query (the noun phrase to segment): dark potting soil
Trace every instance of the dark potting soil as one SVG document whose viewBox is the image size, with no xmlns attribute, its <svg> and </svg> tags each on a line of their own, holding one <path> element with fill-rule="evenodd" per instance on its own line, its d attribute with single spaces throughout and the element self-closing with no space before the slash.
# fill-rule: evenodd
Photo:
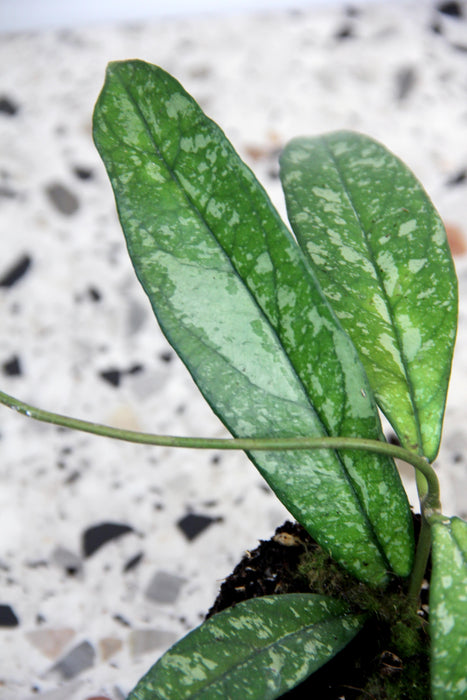
<svg viewBox="0 0 467 700">
<path fill-rule="evenodd" d="M 291 700 L 306 699 L 329 700 L 429 700 L 427 613 L 428 607 L 428 585 L 423 589 L 418 614 L 404 608 L 406 580 L 395 578 L 384 591 L 376 594 L 378 614 L 372 616 L 354 639 L 331 660 L 301 684 L 282 696 Z M 269 541 L 262 541 L 255 550 L 248 552 L 222 585 L 218 597 L 206 617 L 253 597 L 285 593 L 319 593 L 346 600 L 352 609 L 361 610 L 361 602 L 368 600 L 368 588 L 354 579 L 329 558 L 304 529 L 297 523 L 285 522 Z M 401 621 L 395 621 L 393 616 L 394 606 L 401 606 Z M 419 531 L 419 516 L 414 516 L 415 532 Z M 375 603 L 374 590 L 369 593 Z"/>
</svg>

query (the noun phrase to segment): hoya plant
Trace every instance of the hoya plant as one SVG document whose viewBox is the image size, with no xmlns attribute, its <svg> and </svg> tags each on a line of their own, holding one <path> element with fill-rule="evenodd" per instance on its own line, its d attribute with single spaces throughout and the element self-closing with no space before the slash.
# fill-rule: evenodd
<svg viewBox="0 0 467 700">
<path fill-rule="evenodd" d="M 131 260 L 162 329 L 216 415 L 232 433 L 233 439 L 181 438 L 134 433 L 48 413 L 1 393 L 1 402 L 35 418 L 112 437 L 157 445 L 244 450 L 283 504 L 329 556 L 357 594 L 288 593 L 250 599 L 212 616 L 163 655 L 130 693 L 129 700 L 208 698 L 277 698 L 298 684 L 334 657 L 374 618 L 383 614 L 385 595 L 397 579 L 399 593 L 384 610 L 394 631 L 395 650 L 409 660 L 422 648 L 429 657 L 430 689 L 406 688 L 400 697 L 465 698 L 467 693 L 467 522 L 442 515 L 437 479 L 432 464 L 438 453 L 457 322 L 457 282 L 443 225 L 429 198 L 408 168 L 382 145 L 363 135 L 344 131 L 292 140 L 281 153 L 280 172 L 292 233 L 282 221 L 266 193 L 223 134 L 175 79 L 158 67 L 136 60 L 111 63 L 94 112 L 94 139 L 110 177 Z M 412 513 L 393 459 L 403 459 L 416 470 L 422 525 L 415 538 Z M 430 550 L 429 623 L 418 615 Z M 378 410 L 389 420 L 400 444 L 389 444 L 383 435 Z"/>
</svg>

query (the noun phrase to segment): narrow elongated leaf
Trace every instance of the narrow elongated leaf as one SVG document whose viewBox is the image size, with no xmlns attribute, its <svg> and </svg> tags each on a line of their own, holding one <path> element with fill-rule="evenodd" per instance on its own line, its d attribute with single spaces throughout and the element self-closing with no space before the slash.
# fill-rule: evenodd
<svg viewBox="0 0 467 700">
<path fill-rule="evenodd" d="M 432 692 L 433 700 L 458 700 L 467 698 L 467 523 L 459 518 L 453 518 L 433 524 L 432 573 L 430 587 L 430 626 L 432 646 Z"/>
<path fill-rule="evenodd" d="M 363 625 L 363 617 L 348 613 L 340 601 L 312 594 L 286 594 L 252 599 L 239 604 L 212 617 L 172 647 L 147 673 L 129 696 L 128 700 L 183 700 L 198 698 L 205 700 L 236 698 L 255 700 L 266 700 L 276 698 L 308 677 L 351 641 Z"/>
<path fill-rule="evenodd" d="M 321 436 L 325 434 L 382 437 L 369 383 L 355 349 L 326 302 L 301 251 L 271 205 L 267 195 L 219 129 L 171 76 L 154 66 L 137 61 L 110 64 L 94 118 L 94 139 L 109 172 L 130 255 L 164 333 L 185 363 L 211 407 L 235 436 Z M 392 461 L 369 453 L 319 451 L 312 453 L 253 453 L 250 457 L 286 507 L 331 554 L 358 577 L 375 583 L 384 581 L 388 561 L 397 574 L 406 575 L 411 567 L 413 538 L 407 500 Z"/>
<path fill-rule="evenodd" d="M 423 454 L 431 461 L 438 451 L 457 322 L 457 286 L 455 273 L 442 222 L 422 187 L 404 164 L 380 144 L 365 136 L 349 132 L 337 132 L 318 138 L 302 138 L 291 141 L 281 157 L 281 175 L 290 219 L 300 245 L 310 258 L 324 292 L 359 351 L 378 402 L 392 424 L 402 444 Z"/>
</svg>

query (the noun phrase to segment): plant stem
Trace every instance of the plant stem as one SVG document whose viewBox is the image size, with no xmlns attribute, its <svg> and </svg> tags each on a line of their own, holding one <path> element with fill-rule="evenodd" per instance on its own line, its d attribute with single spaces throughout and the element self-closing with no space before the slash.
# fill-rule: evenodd
<svg viewBox="0 0 467 700">
<path fill-rule="evenodd" d="M 429 496 L 424 499 L 433 510 L 439 510 L 439 484 L 435 473 L 425 458 L 407 449 L 378 440 L 352 437 L 320 437 L 316 438 L 304 437 L 263 438 L 206 438 L 160 435 L 122 429 L 70 417 L 43 410 L 28 404 L 0 391 L 0 403 L 22 414 L 39 421 L 97 435 L 134 443 L 158 446 L 198 449 L 261 451 L 308 450 L 317 449 L 354 449 L 374 452 L 400 459 L 410 464 L 424 475 L 428 483 Z"/>
<path fill-rule="evenodd" d="M 407 449 L 378 440 L 350 437 L 320 437 L 316 438 L 304 437 L 264 438 L 202 438 L 169 436 L 125 430 L 49 412 L 30 405 L 0 391 L 0 403 L 38 421 L 93 434 L 134 443 L 158 446 L 199 449 L 258 451 L 309 450 L 324 449 L 348 449 L 368 451 L 378 453 L 404 461 L 412 465 L 423 478 L 427 486 L 426 496 L 421 500 L 422 524 L 409 585 L 409 597 L 416 605 L 425 570 L 431 545 L 431 533 L 430 518 L 440 513 L 439 484 L 436 474 L 424 457 Z"/>
<path fill-rule="evenodd" d="M 416 549 L 413 568 L 410 577 L 408 595 L 409 602 L 414 606 L 418 607 L 419 596 L 424 577 L 431 548 L 431 527 L 425 515 L 422 507 L 421 518 L 421 527 Z"/>
</svg>

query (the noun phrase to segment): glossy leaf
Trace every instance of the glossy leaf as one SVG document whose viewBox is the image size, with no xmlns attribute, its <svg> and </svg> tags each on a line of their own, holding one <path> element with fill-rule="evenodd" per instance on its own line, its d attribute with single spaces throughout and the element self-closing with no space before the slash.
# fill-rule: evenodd
<svg viewBox="0 0 467 700">
<path fill-rule="evenodd" d="M 310 594 L 286 594 L 248 600 L 213 616 L 171 648 L 147 673 L 129 696 L 128 700 L 186 700 L 190 698 L 202 698 L 208 700 L 231 698 L 266 700 L 278 697 L 304 680 L 350 642 L 363 625 L 363 617 L 347 613 L 341 601 Z"/>
<path fill-rule="evenodd" d="M 380 144 L 365 136 L 349 132 L 336 132 L 317 138 L 297 138 L 286 147 L 281 159 L 281 173 L 290 219 L 300 245 L 310 258 L 324 292 L 357 348 L 380 406 L 392 424 L 403 446 L 418 451 L 432 461 L 438 451 L 457 322 L 457 287 L 454 269 L 442 222 L 425 192 L 414 176 L 403 163 Z"/>
<path fill-rule="evenodd" d="M 94 118 L 94 137 L 114 188 L 118 210 L 133 264 L 166 336 L 188 368 L 211 407 L 236 437 L 352 435 L 377 438 L 382 437 L 371 390 L 355 349 L 326 302 L 301 251 L 276 212 L 266 194 L 219 129 L 175 80 L 159 68 L 137 60 L 110 64 Z M 318 451 L 314 452 L 252 453 L 250 457 L 286 507 L 335 559 L 364 581 L 382 583 L 389 564 L 399 575 L 407 575 L 411 567 L 413 538 L 407 500 L 392 461 L 370 453 Z"/>
<path fill-rule="evenodd" d="M 432 692 L 433 700 L 455 700 L 467 697 L 467 523 L 458 517 L 434 523 L 433 528 L 432 573 L 430 587 L 430 626 L 432 646 Z"/>
</svg>

